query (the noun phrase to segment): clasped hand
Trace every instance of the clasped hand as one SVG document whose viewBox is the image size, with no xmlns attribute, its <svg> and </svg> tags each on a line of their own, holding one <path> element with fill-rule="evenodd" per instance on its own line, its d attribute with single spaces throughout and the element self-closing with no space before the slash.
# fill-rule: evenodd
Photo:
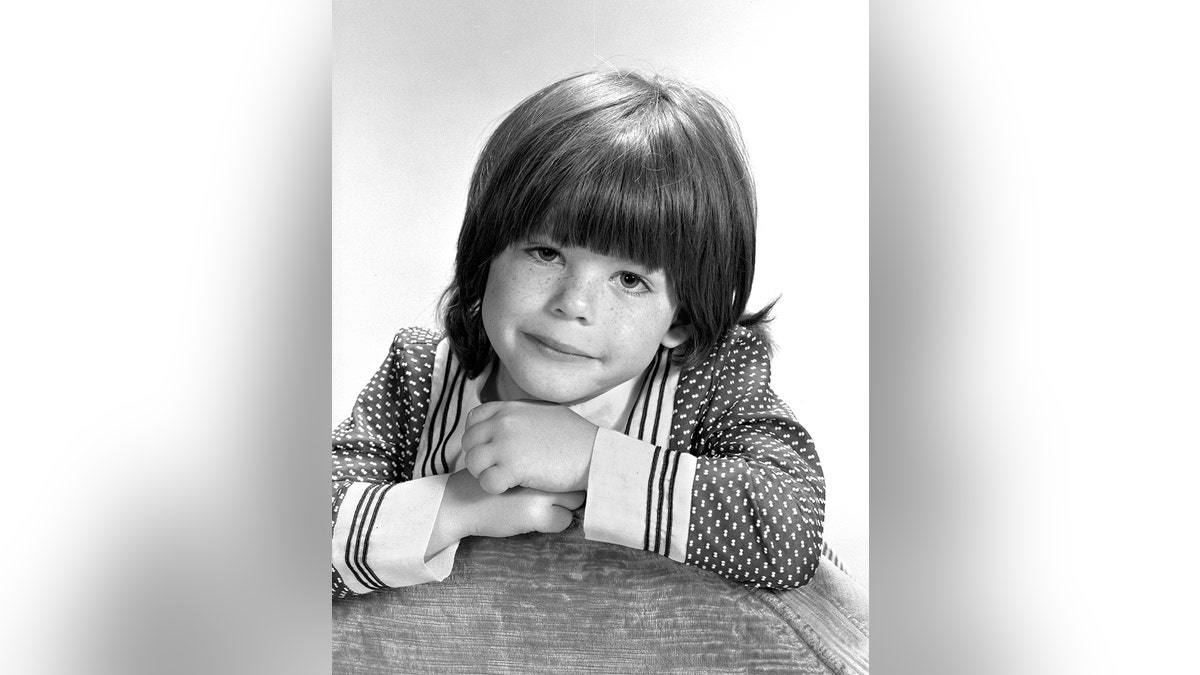
<svg viewBox="0 0 1200 675">
<path fill-rule="evenodd" d="M 570 526 L 573 511 L 583 504 L 597 427 L 564 406 L 539 402 L 511 401 L 485 403 L 469 412 L 462 442 L 468 469 L 450 475 L 426 553 L 426 558 L 465 536 L 505 537 L 532 531 L 559 532 Z"/>
<path fill-rule="evenodd" d="M 499 494 L 518 486 L 559 493 L 583 490 L 587 488 L 592 451 L 598 427 L 565 406 L 551 403 L 530 401 L 496 401 L 482 404 L 469 412 L 462 443 L 468 471 L 478 479 L 480 486 L 489 493 Z"/>
</svg>

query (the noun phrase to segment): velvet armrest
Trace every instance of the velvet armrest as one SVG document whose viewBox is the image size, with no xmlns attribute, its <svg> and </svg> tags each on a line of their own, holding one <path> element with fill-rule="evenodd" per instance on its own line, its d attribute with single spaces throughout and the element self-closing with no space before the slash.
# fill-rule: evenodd
<svg viewBox="0 0 1200 675">
<path fill-rule="evenodd" d="M 813 579 L 803 588 L 781 591 L 750 588 L 648 552 L 584 540 L 578 522 L 562 534 L 527 534 L 506 539 L 468 538 L 460 546 L 453 573 L 443 582 L 386 590 L 333 603 L 333 660 L 335 673 L 482 672 L 558 673 L 713 672 L 868 673 L 869 659 L 869 605 L 866 590 L 825 557 Z"/>
</svg>

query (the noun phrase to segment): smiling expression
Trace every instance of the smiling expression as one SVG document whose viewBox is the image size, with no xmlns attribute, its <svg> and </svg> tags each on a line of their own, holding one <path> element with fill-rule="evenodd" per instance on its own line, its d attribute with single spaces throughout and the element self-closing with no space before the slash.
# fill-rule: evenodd
<svg viewBox="0 0 1200 675">
<path fill-rule="evenodd" d="M 487 335 L 500 361 L 494 377 L 501 400 L 528 398 L 566 404 L 589 400 L 639 375 L 651 361 L 660 345 L 676 347 L 686 339 L 686 327 L 671 327 L 678 312 L 673 292 L 662 270 L 650 270 L 628 260 L 598 253 L 585 248 L 561 246 L 550 240 L 537 239 L 511 244 L 492 261 L 482 305 L 482 318 Z"/>
</svg>

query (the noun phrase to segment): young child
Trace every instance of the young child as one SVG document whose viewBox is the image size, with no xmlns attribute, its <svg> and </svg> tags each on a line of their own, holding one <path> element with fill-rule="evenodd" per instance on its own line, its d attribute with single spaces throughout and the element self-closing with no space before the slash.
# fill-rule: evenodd
<svg viewBox="0 0 1200 675">
<path fill-rule="evenodd" d="M 336 597 L 444 579 L 451 571 L 459 541 L 466 536 L 505 537 L 527 532 L 562 532 L 586 498 L 583 526 L 586 538 L 651 551 L 756 587 L 791 588 L 808 582 L 821 554 L 825 488 L 812 440 L 770 388 L 769 348 L 763 325 L 770 308 L 744 315 L 754 273 L 756 210 L 754 191 L 736 124 L 725 108 L 707 94 L 679 82 L 631 73 L 605 72 L 577 75 L 548 86 L 518 105 L 491 136 L 474 171 L 458 245 L 454 279 L 443 299 L 444 335 L 420 329 L 401 330 L 382 365 L 333 436 L 333 592 Z"/>
</svg>

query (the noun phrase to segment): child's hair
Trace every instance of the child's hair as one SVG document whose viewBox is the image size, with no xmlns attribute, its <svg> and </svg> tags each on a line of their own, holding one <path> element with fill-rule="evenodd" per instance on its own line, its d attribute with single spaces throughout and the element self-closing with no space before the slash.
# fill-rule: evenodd
<svg viewBox="0 0 1200 675">
<path fill-rule="evenodd" d="M 674 290 L 680 312 L 676 322 L 690 324 L 690 338 L 676 350 L 676 362 L 684 366 L 698 365 L 726 332 L 736 325 L 763 326 L 773 303 L 753 315 L 744 315 L 754 276 L 756 229 L 755 191 L 737 124 L 726 107 L 708 94 L 682 82 L 637 72 L 586 72 L 556 82 L 527 98 L 504 119 L 484 147 L 471 180 L 464 220 L 458 242 L 454 280 L 443 296 L 443 322 L 455 353 L 472 376 L 478 375 L 493 357 L 480 312 L 491 261 L 508 246 L 536 235 L 548 236 L 559 243 L 626 258 L 651 269 L 664 271 Z"/>
</svg>

